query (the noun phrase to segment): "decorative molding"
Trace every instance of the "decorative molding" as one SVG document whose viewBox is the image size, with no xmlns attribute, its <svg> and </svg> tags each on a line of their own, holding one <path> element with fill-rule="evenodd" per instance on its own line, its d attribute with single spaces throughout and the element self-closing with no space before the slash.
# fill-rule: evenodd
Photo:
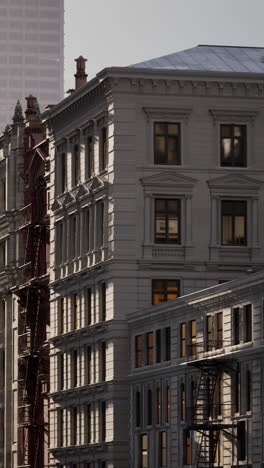
<svg viewBox="0 0 264 468">
<path fill-rule="evenodd" d="M 57 199 L 56 198 L 53 204 L 52 203 L 51 209 L 54 213 L 55 212 L 61 209 L 62 207 L 63 209 L 62 203 Z"/>
<path fill-rule="evenodd" d="M 80 185 L 80 186 L 76 194 L 76 198 L 80 199 L 88 195 L 89 195 L 89 189 L 84 185 Z"/>
<path fill-rule="evenodd" d="M 144 107 L 142 108 L 147 117 L 148 121 L 152 119 L 153 120 L 159 119 L 166 120 L 183 120 L 187 122 L 192 111 L 192 108 L 168 108 L 148 107 Z"/>
<path fill-rule="evenodd" d="M 253 125 L 258 113 L 257 111 L 239 110 L 233 110 L 215 109 L 211 109 L 210 108 L 209 113 L 213 118 L 215 124 L 218 121 L 231 123 L 238 122 L 248 123 L 249 122 Z M 233 90 L 237 88 L 233 86 Z"/>
<path fill-rule="evenodd" d="M 214 179 L 208 180 L 207 183 L 209 187 L 211 192 L 215 195 L 220 194 L 227 192 L 227 193 L 239 191 L 242 197 L 257 194 L 264 182 L 256 179 L 250 178 L 242 174 L 229 174 L 224 176 L 218 177 Z"/>
<path fill-rule="evenodd" d="M 193 188 L 197 180 L 190 177 L 185 176 L 176 172 L 167 171 L 160 173 L 145 177 L 140 180 L 144 188 L 149 188 L 153 191 L 155 187 L 166 189 L 171 188 L 175 189 L 179 189 L 190 192 Z"/>
<path fill-rule="evenodd" d="M 94 193 L 106 187 L 107 183 L 107 181 L 101 177 L 97 176 L 95 176 L 89 186 L 89 189 Z"/>
<path fill-rule="evenodd" d="M 66 206 L 74 202 L 75 202 L 75 198 L 72 193 L 68 192 L 67 193 L 63 201 L 63 205 Z"/>
</svg>

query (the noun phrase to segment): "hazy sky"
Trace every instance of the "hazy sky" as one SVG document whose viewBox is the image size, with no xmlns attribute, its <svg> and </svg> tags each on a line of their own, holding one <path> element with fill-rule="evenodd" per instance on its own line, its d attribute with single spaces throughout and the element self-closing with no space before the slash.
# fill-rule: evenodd
<svg viewBox="0 0 264 468">
<path fill-rule="evenodd" d="M 215 44 L 253 46 L 264 46 L 264 4 L 263 0 L 100 0 L 65 0 L 65 90 L 75 85 L 73 76 L 75 65 L 74 59 L 81 54 L 88 59 L 88 67 L 89 80 L 93 77 L 102 69 L 109 66 L 124 66 L 145 60 L 192 47 L 198 44 Z"/>
</svg>

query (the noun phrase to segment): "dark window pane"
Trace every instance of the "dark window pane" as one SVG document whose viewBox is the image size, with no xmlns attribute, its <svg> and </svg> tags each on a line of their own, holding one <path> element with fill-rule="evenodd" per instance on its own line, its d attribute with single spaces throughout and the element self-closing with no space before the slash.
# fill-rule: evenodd
<svg viewBox="0 0 264 468">
<path fill-rule="evenodd" d="M 247 201 L 222 201 L 221 207 L 222 213 L 222 245 L 246 245 L 247 243 L 246 233 L 247 215 Z"/>
<path fill-rule="evenodd" d="M 228 166 L 241 167 L 246 166 L 246 153 L 247 149 L 246 132 L 246 126 L 242 125 L 241 126 L 233 125 L 221 125 L 220 137 L 221 139 L 221 166 Z"/>
<path fill-rule="evenodd" d="M 175 123 L 154 123 L 154 160 L 155 164 L 176 165 L 180 164 L 180 125 Z"/>
</svg>

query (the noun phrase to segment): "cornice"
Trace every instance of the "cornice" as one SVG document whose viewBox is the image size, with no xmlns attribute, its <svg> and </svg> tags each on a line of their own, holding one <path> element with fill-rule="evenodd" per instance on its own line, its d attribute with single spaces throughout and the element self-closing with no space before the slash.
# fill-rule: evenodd
<svg viewBox="0 0 264 468">
<path fill-rule="evenodd" d="M 220 121 L 223 122 L 227 121 L 228 122 L 249 122 L 253 124 L 259 112 L 255 111 L 241 110 L 233 110 L 215 109 L 211 109 L 210 108 L 209 113 L 213 118 L 214 122 Z"/>
<path fill-rule="evenodd" d="M 154 120 L 158 119 L 167 120 L 181 120 L 188 121 L 190 115 L 192 111 L 192 108 L 180 108 L 160 107 L 144 107 L 142 108 L 146 115 L 148 120 Z"/>
</svg>

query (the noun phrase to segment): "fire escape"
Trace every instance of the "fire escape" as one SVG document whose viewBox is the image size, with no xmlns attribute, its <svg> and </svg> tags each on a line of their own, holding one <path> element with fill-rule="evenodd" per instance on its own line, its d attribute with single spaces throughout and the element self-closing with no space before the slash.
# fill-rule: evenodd
<svg viewBox="0 0 264 468">
<path fill-rule="evenodd" d="M 28 204 L 20 211 L 19 235 L 24 253 L 24 261 L 20 268 L 20 276 L 19 285 L 15 290 L 20 306 L 18 332 L 18 468 L 44 468 L 47 464 L 48 428 L 48 402 L 49 380 L 49 356 L 47 340 L 47 333 L 49 322 L 49 297 L 47 267 L 47 250 L 49 242 L 49 226 L 46 214 L 46 195 L 45 182 L 43 176 L 38 176 L 33 182 L 34 188 L 29 190 L 30 197 L 24 197 L 32 202 Z"/>
<path fill-rule="evenodd" d="M 237 372 L 237 363 L 235 359 L 229 359 L 223 354 L 208 353 L 225 346 L 222 342 L 220 347 L 218 342 L 195 344 L 195 352 L 191 352 L 191 359 L 188 360 L 187 365 L 195 367 L 198 371 L 198 376 L 197 385 L 193 397 L 192 407 L 189 413 L 189 421 L 187 430 L 191 433 L 196 433 L 195 441 L 197 445 L 195 452 L 194 462 L 191 466 L 198 468 L 215 468 L 217 449 L 221 433 L 225 433 L 229 439 L 235 437 L 234 429 L 238 426 L 230 422 L 231 413 L 228 416 L 228 424 L 222 421 L 226 418 L 219 417 L 224 406 L 222 402 L 217 400 L 217 394 L 222 377 L 224 373 L 230 376 L 231 379 Z M 230 402 L 228 412 L 230 413 L 232 405 Z"/>
</svg>

